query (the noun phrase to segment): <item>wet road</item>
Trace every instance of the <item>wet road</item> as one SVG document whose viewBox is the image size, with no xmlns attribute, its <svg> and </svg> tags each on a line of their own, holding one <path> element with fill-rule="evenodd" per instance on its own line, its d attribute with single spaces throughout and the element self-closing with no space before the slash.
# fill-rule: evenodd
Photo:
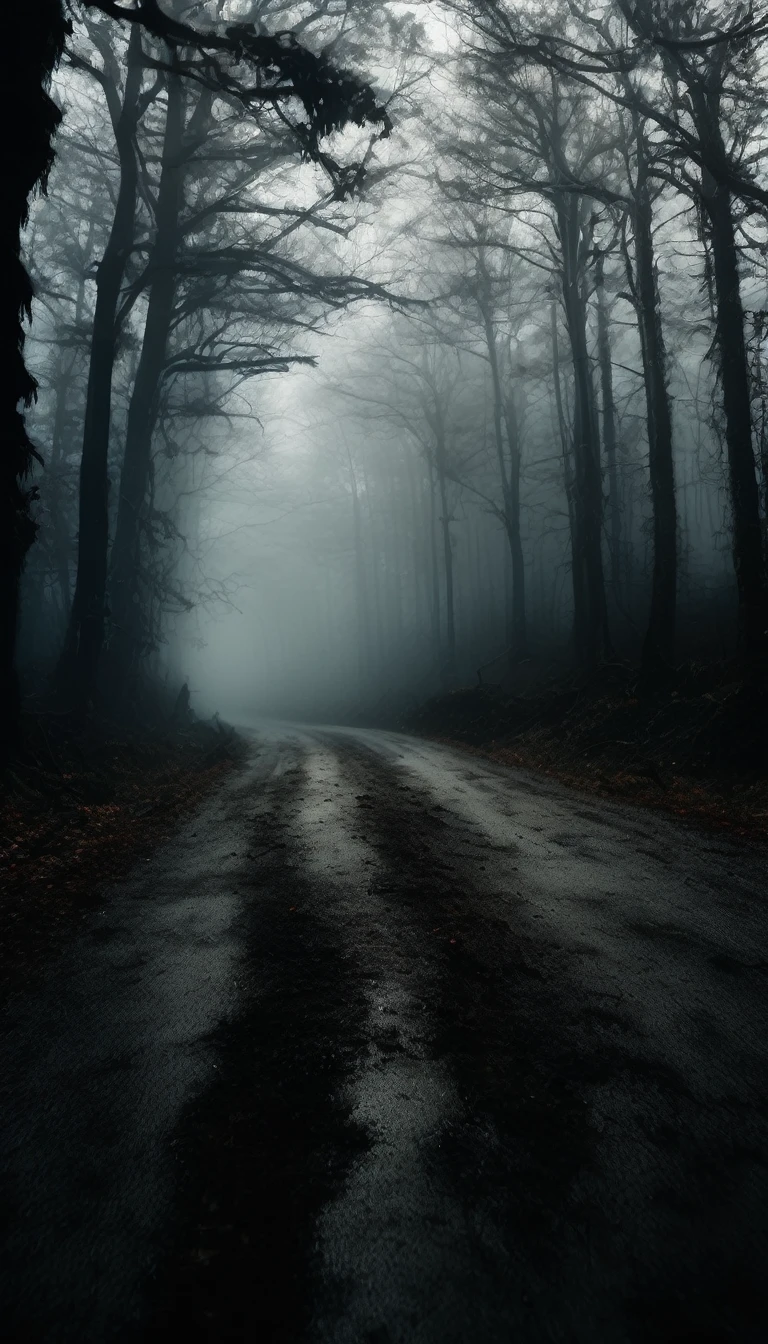
<svg viewBox="0 0 768 1344">
<path fill-rule="evenodd" d="M 0 1339 L 21 1341 L 260 1340 L 330 1344 L 388 1344 L 519 1341 L 591 1344 L 684 1340 L 751 1344 L 768 1339 L 768 934 L 762 853 L 427 743 L 379 732 L 275 727 L 258 731 L 253 757 L 154 858 L 105 895 L 44 979 L 6 1006 L 1 1058 L 2 1268 Z"/>
</svg>

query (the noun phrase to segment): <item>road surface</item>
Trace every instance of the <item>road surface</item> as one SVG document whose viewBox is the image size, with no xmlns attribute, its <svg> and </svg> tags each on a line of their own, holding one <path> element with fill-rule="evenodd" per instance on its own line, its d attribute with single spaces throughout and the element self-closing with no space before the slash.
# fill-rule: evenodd
<svg viewBox="0 0 768 1344">
<path fill-rule="evenodd" d="M 642 1344 L 678 1340 L 757 1344 L 768 1339 L 768 929 L 764 853 L 429 743 L 382 732 L 272 726 L 257 733 L 253 756 L 154 857 L 106 894 L 47 973 L 7 1005 L 0 1065 L 3 1182 L 1 1339 L 22 1341 L 253 1340 L 326 1344 L 544 1344 Z"/>
</svg>

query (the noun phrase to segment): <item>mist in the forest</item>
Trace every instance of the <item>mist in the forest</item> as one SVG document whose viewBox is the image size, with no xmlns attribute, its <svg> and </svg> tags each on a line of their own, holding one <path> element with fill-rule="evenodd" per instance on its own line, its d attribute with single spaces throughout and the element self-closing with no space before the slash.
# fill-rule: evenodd
<svg viewBox="0 0 768 1344">
<path fill-rule="evenodd" d="M 5 974 L 2 1145 L 6 1340 L 202 1340 L 640 1343 L 768 1341 L 765 851 L 768 793 L 768 0 L 15 0 L 3 7 L 5 119 L 0 354 L 7 400 L 0 464 L 0 925 Z"/>
<path fill-rule="evenodd" d="M 350 317 L 328 350 L 319 349 L 318 368 L 260 388 L 260 424 L 220 444 L 219 479 L 207 513 L 204 549 L 208 574 L 223 590 L 216 603 L 180 618 L 174 627 L 177 667 L 202 707 L 243 721 L 262 714 L 334 721 L 399 713 L 449 685 L 500 684 L 507 676 L 514 639 L 510 548 L 503 522 L 495 511 L 489 377 L 481 353 L 413 341 L 411 317 L 371 312 Z M 526 559 L 528 640 L 518 671 L 565 671 L 572 659 L 569 532 L 554 400 L 534 361 L 546 367 L 551 330 L 532 313 L 515 334 L 523 369 L 515 382 L 525 466 L 521 487 L 522 543 Z M 692 657 L 722 656 L 736 645 L 732 564 L 722 519 L 725 482 L 719 443 L 682 376 L 678 396 L 682 526 L 686 542 L 680 597 L 680 635 Z M 615 398 L 621 409 L 621 549 L 611 614 L 619 656 L 638 657 L 650 591 L 652 548 L 641 436 L 642 396 L 637 377 L 618 375 Z M 448 530 L 431 470 L 428 414 L 422 396 L 443 396 L 452 463 L 446 487 Z M 449 663 L 443 530 L 450 532 L 455 658 Z M 618 349 L 626 365 L 639 358 L 630 334 Z M 690 377 L 700 377 L 701 349 L 691 358 Z"/>
<path fill-rule="evenodd" d="M 696 148 L 706 137 L 696 91 L 715 72 L 711 34 L 727 6 L 705 0 L 669 16 L 674 57 L 651 48 L 629 68 L 609 57 L 631 38 L 642 45 L 642 4 L 629 16 L 620 0 L 587 7 L 444 5 L 250 5 L 231 2 L 226 15 L 290 29 L 371 85 L 371 112 L 338 122 L 315 152 L 296 110 L 276 117 L 274 100 L 244 106 L 232 89 L 189 78 L 183 48 L 90 14 L 79 24 L 53 89 L 65 112 L 47 196 L 35 203 L 26 242 L 37 294 L 27 359 L 40 385 L 30 431 L 46 449 L 35 469 L 37 539 L 24 570 L 20 661 L 30 686 L 73 685 L 93 639 L 88 692 L 137 713 L 154 688 L 189 684 L 194 707 L 240 720 L 263 714 L 337 721 L 387 718 L 443 689 L 513 680 L 532 688 L 544 677 L 614 659 L 642 662 L 650 677 L 682 660 L 722 660 L 754 639 L 764 563 L 766 242 L 758 172 L 765 117 L 747 98 L 762 58 L 759 36 L 736 40 L 716 68 L 721 87 L 719 132 L 733 165 L 726 190 Z M 581 37 L 600 51 L 602 75 L 584 73 L 565 39 Z M 216 7 L 177 2 L 177 19 L 212 24 Z M 526 47 L 523 28 L 546 21 L 553 41 Z M 509 9 L 520 33 L 500 21 Z"/>
</svg>

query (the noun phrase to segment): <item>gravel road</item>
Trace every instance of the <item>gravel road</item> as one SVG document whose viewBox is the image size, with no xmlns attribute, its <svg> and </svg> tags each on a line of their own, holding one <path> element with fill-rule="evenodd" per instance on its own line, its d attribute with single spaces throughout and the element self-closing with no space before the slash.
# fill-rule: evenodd
<svg viewBox="0 0 768 1344">
<path fill-rule="evenodd" d="M 663 1344 L 667 1341 L 762 1343 L 768 1338 L 768 925 L 765 852 L 425 742 L 385 732 L 276 725 L 257 729 L 251 758 L 152 859 L 106 893 L 47 970 L 6 1004 L 1 1051 L 2 1278 L 0 1339 L 12 1341 L 258 1340 L 315 1344 Z"/>
</svg>

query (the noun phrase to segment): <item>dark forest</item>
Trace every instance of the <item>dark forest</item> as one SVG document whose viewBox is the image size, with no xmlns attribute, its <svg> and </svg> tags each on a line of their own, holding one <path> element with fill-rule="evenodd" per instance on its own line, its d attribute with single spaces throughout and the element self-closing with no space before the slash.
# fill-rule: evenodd
<svg viewBox="0 0 768 1344">
<path fill-rule="evenodd" d="M 755 1344 L 768 1337 L 765 847 L 768 791 L 768 8 L 747 0 L 16 0 L 4 14 L 5 190 L 0 205 L 6 265 L 0 512 L 0 932 L 6 951 L 3 1310 L 13 1341 L 247 1339 L 365 1344 L 571 1340 L 576 1344 Z"/>
</svg>

